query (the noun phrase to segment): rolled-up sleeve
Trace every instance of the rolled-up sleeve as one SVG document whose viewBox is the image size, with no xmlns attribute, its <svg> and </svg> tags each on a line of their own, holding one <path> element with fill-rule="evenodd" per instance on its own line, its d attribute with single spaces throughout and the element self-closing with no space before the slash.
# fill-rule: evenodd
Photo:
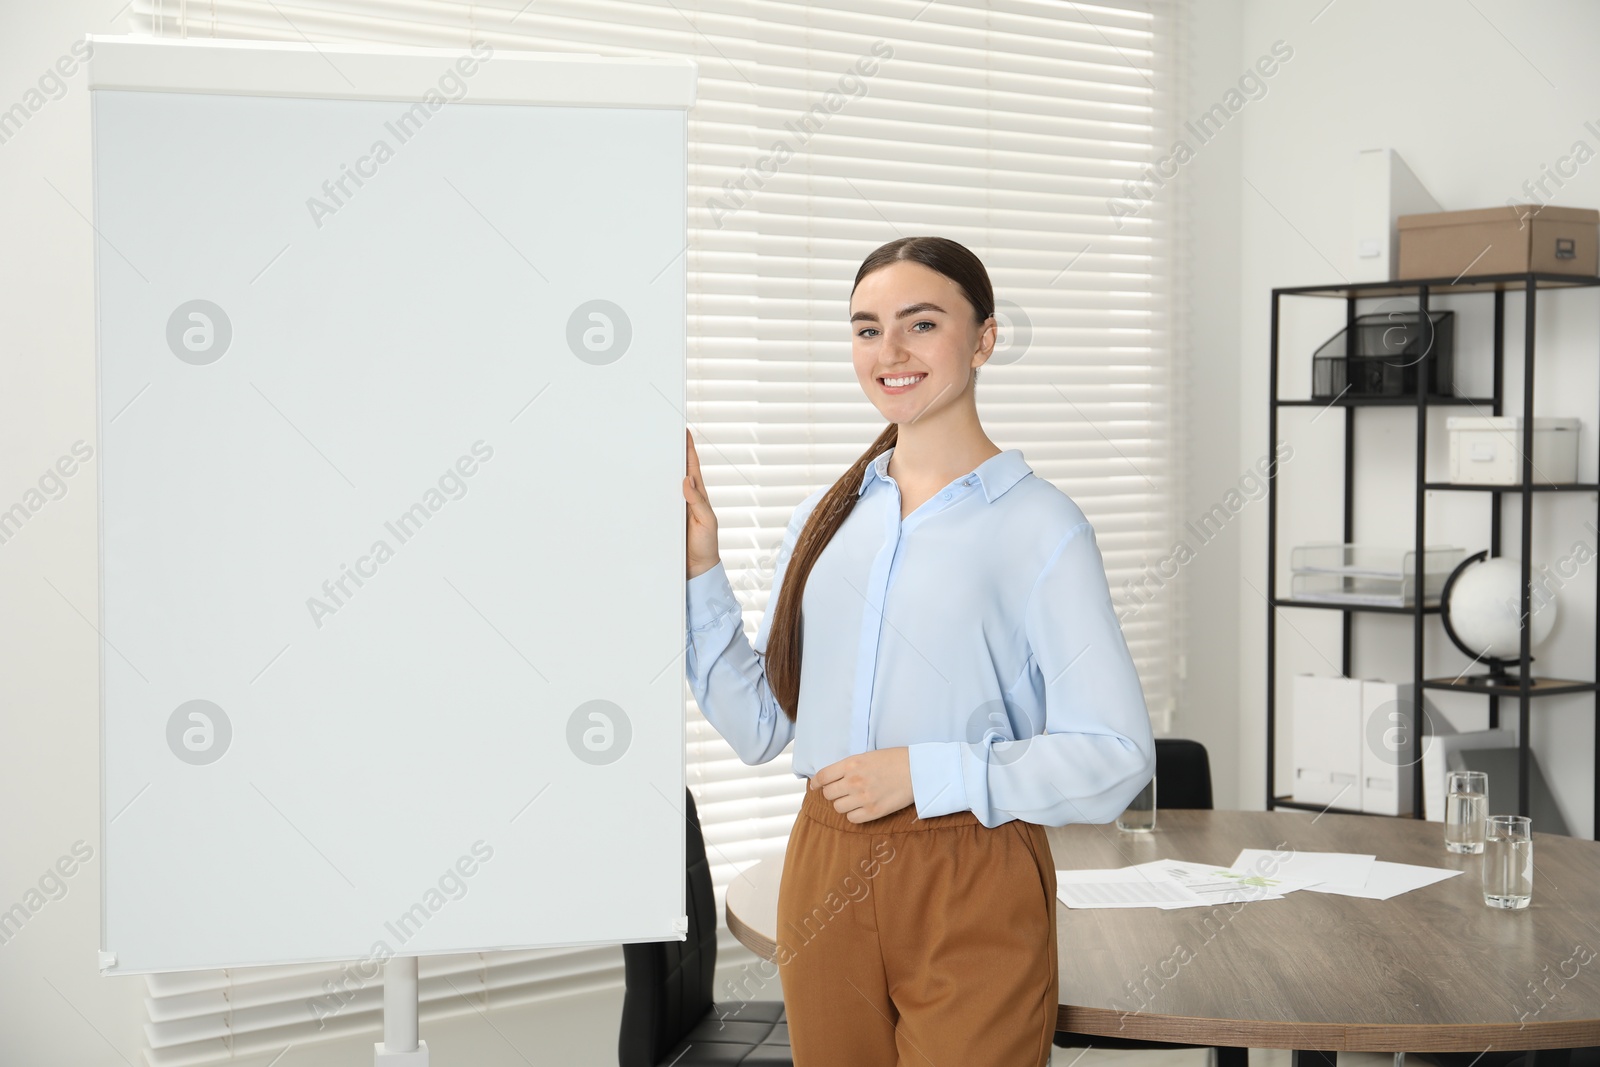
<svg viewBox="0 0 1600 1067">
<path fill-rule="evenodd" d="M 795 725 L 783 712 L 772 691 L 765 672 L 767 642 L 788 560 L 818 491 L 797 507 L 783 536 L 775 567 L 771 594 L 753 646 L 744 633 L 740 606 L 722 562 L 686 583 L 687 642 L 685 660 L 687 681 L 700 711 L 747 765 L 765 764 L 780 754 L 793 738 Z"/>
<path fill-rule="evenodd" d="M 1027 600 L 1024 624 L 1030 655 L 1017 698 L 1043 710 L 1043 730 L 1028 738 L 1008 739 L 993 731 L 981 740 L 925 742 L 909 746 L 914 797 L 920 818 L 970 809 L 984 826 L 992 827 L 1013 819 L 1046 825 L 1111 822 L 1152 777 L 1155 769 L 1154 741 L 1141 683 L 1113 606 L 1104 566 L 1090 523 L 1084 521 L 1067 532 L 1043 568 Z"/>
</svg>

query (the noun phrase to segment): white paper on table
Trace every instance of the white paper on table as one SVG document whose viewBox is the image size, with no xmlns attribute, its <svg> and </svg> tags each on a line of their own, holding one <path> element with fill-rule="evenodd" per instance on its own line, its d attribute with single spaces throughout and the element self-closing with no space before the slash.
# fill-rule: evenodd
<svg viewBox="0 0 1600 1067">
<path fill-rule="evenodd" d="M 1133 867 L 1111 869 L 1057 870 L 1057 897 L 1070 908 L 1120 908 L 1203 904 L 1207 901 L 1186 887 L 1161 873 Z"/>
<path fill-rule="evenodd" d="M 1363 887 L 1355 890 L 1347 886 L 1321 884 L 1307 887 L 1313 891 L 1382 900 L 1415 889 L 1424 887 L 1463 872 L 1459 870 L 1407 864 L 1388 861 L 1375 861 Z"/>
<path fill-rule="evenodd" d="M 1285 894 L 1314 885 L 1310 881 L 1261 876 L 1251 871 L 1170 859 L 1158 859 L 1137 866 L 1160 872 L 1186 886 L 1209 903 L 1227 903 L 1282 898 Z"/>
<path fill-rule="evenodd" d="M 1336 891 L 1345 890 L 1359 892 L 1365 885 L 1376 859 L 1375 855 L 1319 851 L 1294 851 L 1285 855 L 1270 850 L 1246 848 L 1242 850 L 1230 866 L 1236 870 L 1260 871 L 1269 876 L 1316 883 L 1324 887 L 1338 887 Z"/>
</svg>

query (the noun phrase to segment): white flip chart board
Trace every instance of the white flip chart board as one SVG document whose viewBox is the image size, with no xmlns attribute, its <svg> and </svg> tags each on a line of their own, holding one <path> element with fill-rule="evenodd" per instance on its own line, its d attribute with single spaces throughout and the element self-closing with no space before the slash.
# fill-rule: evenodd
<svg viewBox="0 0 1600 1067">
<path fill-rule="evenodd" d="M 392 49 L 91 36 L 100 483 L 103 871 L 103 974 L 676 939 L 685 931 L 682 672 L 686 110 L 695 97 L 693 62 L 460 49 Z"/>
</svg>

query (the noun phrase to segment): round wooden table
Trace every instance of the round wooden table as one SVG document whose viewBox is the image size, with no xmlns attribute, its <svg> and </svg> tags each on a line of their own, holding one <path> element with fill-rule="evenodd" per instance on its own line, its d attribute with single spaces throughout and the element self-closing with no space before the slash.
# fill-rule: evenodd
<svg viewBox="0 0 1600 1067">
<path fill-rule="evenodd" d="M 1162 810 L 1153 834 L 1125 834 L 1110 826 L 1077 824 L 1048 830 L 1057 869 L 1121 867 L 1163 857 L 1226 865 L 1245 847 L 1373 854 L 1377 859 L 1463 870 L 1463 874 L 1382 901 L 1300 890 L 1278 900 L 1182 909 L 1070 909 L 1057 901 L 1060 978 L 1058 1029 L 1083 1034 L 1208 1046 L 1378 1052 L 1554 1049 L 1600 1045 L 1600 842 L 1535 832 L 1533 902 L 1520 912 L 1491 909 L 1481 901 L 1480 857 L 1446 852 L 1440 823 L 1405 818 L 1285 811 Z M 756 863 L 730 884 L 726 899 L 726 923 L 742 943 L 770 962 L 774 957 L 781 856 Z"/>
</svg>

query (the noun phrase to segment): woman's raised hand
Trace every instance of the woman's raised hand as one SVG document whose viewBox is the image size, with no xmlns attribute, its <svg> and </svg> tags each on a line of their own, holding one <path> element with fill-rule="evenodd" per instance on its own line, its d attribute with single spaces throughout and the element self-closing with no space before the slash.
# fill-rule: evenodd
<svg viewBox="0 0 1600 1067">
<path fill-rule="evenodd" d="M 687 577 L 691 579 L 713 568 L 720 560 L 717 538 L 717 521 L 705 490 L 698 458 L 691 434 L 686 428 L 686 461 L 688 473 L 683 482 L 683 492 L 687 506 Z"/>
</svg>

